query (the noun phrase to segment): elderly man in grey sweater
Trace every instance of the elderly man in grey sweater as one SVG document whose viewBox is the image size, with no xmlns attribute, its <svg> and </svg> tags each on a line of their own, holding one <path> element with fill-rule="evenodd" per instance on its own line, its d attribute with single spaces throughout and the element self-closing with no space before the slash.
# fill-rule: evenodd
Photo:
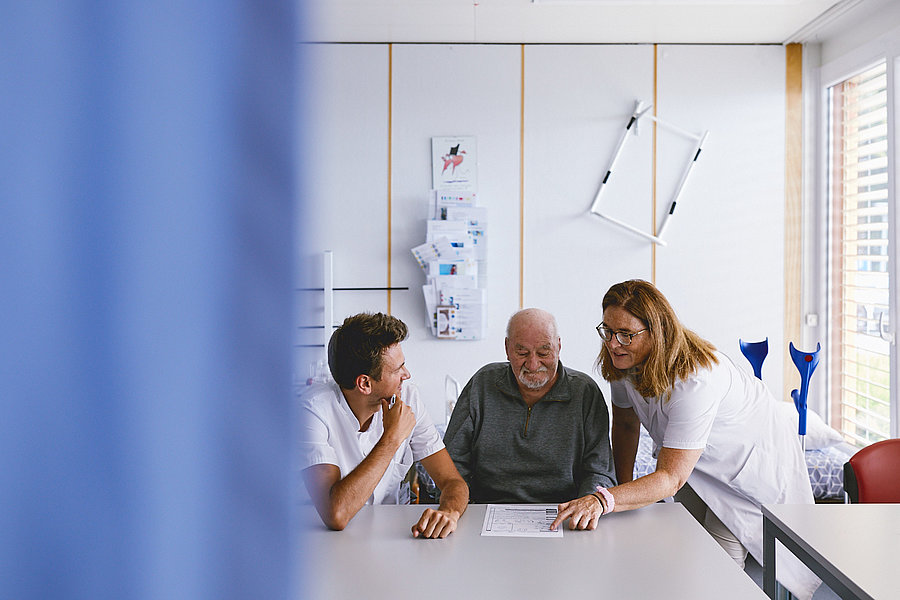
<svg viewBox="0 0 900 600">
<path fill-rule="evenodd" d="M 595 381 L 584 373 L 563 366 L 559 359 L 561 343 L 555 318 L 546 311 L 532 308 L 518 311 L 509 320 L 505 345 L 508 362 L 488 364 L 475 373 L 461 393 L 448 425 L 444 443 L 460 473 L 469 485 L 471 501 L 478 503 L 561 503 L 576 499 L 578 508 L 568 524 L 572 529 L 594 529 L 600 516 L 611 510 L 604 489 L 615 485 L 614 469 L 609 439 L 609 418 L 607 406 Z"/>
</svg>

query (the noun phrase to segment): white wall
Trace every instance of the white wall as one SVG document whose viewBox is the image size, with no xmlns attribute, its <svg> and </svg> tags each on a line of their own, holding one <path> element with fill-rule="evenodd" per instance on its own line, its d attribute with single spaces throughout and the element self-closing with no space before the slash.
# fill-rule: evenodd
<svg viewBox="0 0 900 600">
<path fill-rule="evenodd" d="M 595 327 L 602 319 L 601 299 L 611 284 L 630 278 L 651 279 L 651 245 L 634 234 L 616 228 L 588 213 L 616 145 L 638 99 L 653 101 L 653 46 L 641 45 L 617 46 L 593 45 L 589 46 L 530 46 L 526 48 L 525 190 L 525 305 L 544 308 L 556 314 L 562 340 L 561 359 L 565 365 L 593 374 L 593 364 L 601 345 Z M 647 230 L 651 229 L 651 128 L 642 122 L 639 136 L 630 136 L 602 197 L 604 211 Z"/>
<path fill-rule="evenodd" d="M 524 47 L 524 241 L 523 282 L 524 304 L 554 311 L 559 320 L 564 364 L 590 373 L 600 345 L 594 327 L 601 318 L 600 301 L 610 284 L 629 278 L 652 278 L 655 264 L 657 282 L 685 322 L 746 365 L 737 348 L 737 337 L 754 340 L 769 336 L 771 352 L 763 374 L 773 390 L 781 390 L 783 345 L 784 143 L 784 50 L 779 46 L 659 46 L 657 86 L 659 117 L 696 133 L 709 129 L 711 134 L 667 230 L 668 246 L 652 251 L 650 244 L 587 213 L 635 99 L 654 100 L 653 45 L 528 45 Z M 314 87 L 326 111 L 315 119 L 322 128 L 310 158 L 322 175 L 311 199 L 327 208 L 304 226 L 305 258 L 324 247 L 335 250 L 335 284 L 343 277 L 360 279 L 343 285 L 386 284 L 387 236 L 387 135 L 392 141 L 390 236 L 391 284 L 411 288 L 391 295 L 391 311 L 412 328 L 404 347 L 408 364 L 435 421 L 444 421 L 443 377 L 449 373 L 464 383 L 481 364 L 502 359 L 505 321 L 519 306 L 520 135 L 523 53 L 521 45 L 393 45 L 390 66 L 387 45 L 334 45 L 315 45 L 319 60 L 314 69 L 321 79 Z M 473 342 L 437 341 L 427 331 L 421 290 L 425 278 L 408 250 L 425 240 L 426 194 L 431 185 L 430 137 L 440 135 L 477 136 L 479 197 L 489 212 L 489 329 L 487 339 Z M 649 231 L 652 227 L 652 129 L 646 121 L 630 140 L 603 199 L 611 210 Z M 657 153 L 659 219 L 686 159 L 683 141 L 660 131 Z M 336 299 L 335 321 L 355 311 L 386 309 L 386 295 Z M 298 352 L 298 373 L 305 375 L 305 353 Z M 393 122 L 387 131 L 389 93 Z"/>
<path fill-rule="evenodd" d="M 409 342 L 404 345 L 408 366 L 436 423 L 445 421 L 443 378 L 448 373 L 464 385 L 475 370 L 487 362 L 505 360 L 503 345 L 507 317 L 518 308 L 519 193 L 520 47 L 509 45 L 395 45 L 393 77 L 393 237 L 392 257 L 396 283 L 410 286 L 409 294 L 395 294 L 392 312 L 411 327 Z M 488 336 L 478 341 L 439 341 L 425 328 L 426 314 L 421 288 L 426 278 L 409 251 L 426 240 L 426 194 L 431 186 L 431 136 L 472 135 L 477 136 L 479 204 L 488 208 Z"/>
<path fill-rule="evenodd" d="M 387 287 L 387 265 L 388 129 L 388 50 L 387 45 L 358 45 L 309 45 L 305 47 L 308 69 L 305 88 L 298 91 L 308 99 L 309 109 L 301 145 L 297 149 L 298 169 L 307 174 L 301 194 L 308 209 L 297 224 L 299 234 L 297 288 L 323 287 L 322 250 L 333 250 L 334 287 Z M 387 292 L 354 292 L 335 292 L 334 312 L 337 322 L 358 311 L 387 311 Z M 296 319 L 298 328 L 322 325 L 323 294 L 318 292 L 297 292 L 295 297 L 305 305 Z M 324 358 L 324 348 L 294 348 L 295 377 L 304 380 L 309 376 L 308 364 Z M 322 329 L 303 329 L 295 332 L 295 344 L 322 344 Z"/>
<path fill-rule="evenodd" d="M 867 0 L 846 13 L 817 32 L 808 43 L 821 46 L 821 65 L 844 60 L 860 48 L 867 46 L 872 46 L 872 42 L 884 37 L 890 38 L 896 35 L 894 31 L 900 24 L 900 4 L 894 0 Z"/>
<path fill-rule="evenodd" d="M 769 354 L 763 366 L 763 379 L 776 394 L 782 389 L 783 359 L 789 340 L 783 338 L 784 308 L 784 195 L 785 67 L 784 48 L 773 46 L 661 46 L 659 62 L 659 117 L 692 131 L 709 129 L 709 136 L 665 237 L 669 244 L 657 251 L 657 285 L 666 295 L 684 323 L 744 365 L 748 364 L 739 352 L 738 338 L 755 342 L 769 337 Z M 661 168 L 659 202 L 665 201 L 663 180 L 672 181 L 681 165 L 678 145 L 669 152 L 674 136 L 660 138 L 659 161 Z"/>
</svg>

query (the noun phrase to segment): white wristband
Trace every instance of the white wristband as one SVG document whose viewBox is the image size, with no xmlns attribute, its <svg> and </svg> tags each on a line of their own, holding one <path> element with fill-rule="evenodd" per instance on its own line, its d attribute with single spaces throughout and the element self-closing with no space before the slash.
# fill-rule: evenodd
<svg viewBox="0 0 900 600">
<path fill-rule="evenodd" d="M 615 501 L 614 497 L 611 492 L 607 489 L 600 486 L 596 487 L 597 492 L 601 494 L 606 501 L 606 505 L 603 511 L 603 516 L 614 511 L 615 505 Z"/>
</svg>

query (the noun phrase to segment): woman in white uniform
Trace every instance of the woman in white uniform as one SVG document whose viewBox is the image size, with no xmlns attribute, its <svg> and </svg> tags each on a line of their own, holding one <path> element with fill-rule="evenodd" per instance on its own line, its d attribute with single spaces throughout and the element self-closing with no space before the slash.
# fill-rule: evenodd
<svg viewBox="0 0 900 600">
<path fill-rule="evenodd" d="M 693 490 L 702 502 L 698 519 L 742 568 L 748 551 L 762 565 L 762 503 L 814 503 L 801 446 L 790 423 L 776 418 L 776 400 L 760 381 L 735 365 L 730 359 L 680 323 L 668 301 L 652 284 L 637 279 L 613 285 L 603 299 L 603 321 L 597 328 L 604 343 L 597 361 L 603 377 L 612 383 L 612 441 L 618 486 L 597 493 L 603 513 L 639 508 L 680 493 L 676 500 Z M 808 600 L 821 582 L 790 553 L 779 551 L 777 579 L 797 597 Z M 641 424 L 647 429 L 658 451 L 656 471 L 634 481 L 633 471 Z M 577 507 L 563 507 L 558 520 L 578 515 Z"/>
</svg>

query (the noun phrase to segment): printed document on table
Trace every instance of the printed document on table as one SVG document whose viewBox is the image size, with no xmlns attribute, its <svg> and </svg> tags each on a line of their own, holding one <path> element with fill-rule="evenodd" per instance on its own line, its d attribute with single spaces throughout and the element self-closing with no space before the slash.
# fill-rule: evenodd
<svg viewBox="0 0 900 600">
<path fill-rule="evenodd" d="M 563 527 L 558 527 L 557 531 L 552 531 L 548 528 L 557 515 L 557 504 L 489 504 L 486 511 L 481 536 L 488 536 L 558 538 L 563 537 Z"/>
</svg>

